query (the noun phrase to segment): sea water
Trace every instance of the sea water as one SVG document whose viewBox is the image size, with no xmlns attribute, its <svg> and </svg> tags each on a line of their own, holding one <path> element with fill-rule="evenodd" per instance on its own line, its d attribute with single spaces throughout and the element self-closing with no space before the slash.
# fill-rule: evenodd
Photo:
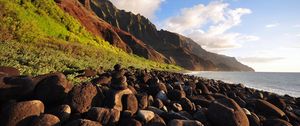
<svg viewBox="0 0 300 126">
<path fill-rule="evenodd" d="M 267 91 L 275 93 L 282 95 L 288 94 L 288 95 L 296 97 L 300 97 L 300 73 L 290 73 L 262 72 L 216 72 L 204 71 L 206 72 L 200 71 L 202 72 L 192 72 L 186 73 L 186 74 L 198 76 L 203 77 L 210 79 L 221 80 L 225 82 L 236 84 L 241 83 L 248 87 L 255 88 L 255 89 Z"/>
</svg>

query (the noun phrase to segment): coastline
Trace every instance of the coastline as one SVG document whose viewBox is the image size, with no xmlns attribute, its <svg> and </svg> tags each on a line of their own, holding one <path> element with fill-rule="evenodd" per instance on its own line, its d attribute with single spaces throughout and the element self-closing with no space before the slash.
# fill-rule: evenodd
<svg viewBox="0 0 300 126">
<path fill-rule="evenodd" d="M 222 81 L 187 75 L 182 73 L 152 70 L 151 71 L 133 68 L 134 67 L 122 69 L 120 65 L 115 65 L 114 70 L 98 71 L 89 69 L 77 71 L 75 78 L 79 80 L 86 80 L 79 84 L 73 85 L 67 78 L 68 74 L 58 73 L 51 73 L 34 77 L 26 76 L 19 76 L 20 72 L 16 69 L 7 67 L 6 71 L 0 71 L 1 84 L 0 101 L 0 106 L 1 110 L 0 119 L 1 124 L 8 125 L 17 124 L 24 121 L 24 118 L 34 115 L 36 117 L 24 122 L 38 124 L 45 122 L 52 124 L 67 125 L 88 124 L 99 125 L 170 125 L 191 125 L 195 126 L 212 125 L 216 126 L 227 125 L 238 125 L 247 126 L 252 125 L 271 126 L 275 124 L 286 125 L 298 125 L 300 122 L 300 99 L 286 95 L 282 96 L 277 94 L 250 88 L 242 84 L 230 84 Z"/>
</svg>

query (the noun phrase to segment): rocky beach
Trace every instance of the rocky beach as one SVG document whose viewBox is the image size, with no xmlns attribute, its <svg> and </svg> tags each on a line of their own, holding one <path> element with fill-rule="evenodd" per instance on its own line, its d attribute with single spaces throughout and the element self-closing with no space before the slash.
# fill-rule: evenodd
<svg viewBox="0 0 300 126">
<path fill-rule="evenodd" d="M 93 78 L 86 82 L 75 85 L 65 77 L 71 72 L 53 73 L 31 77 L 33 76 L 20 75 L 19 70 L 11 67 L 0 67 L 0 105 L 1 109 L 0 120 L 0 124 L 4 126 L 99 126 L 104 125 L 111 126 L 115 125 L 124 126 L 139 126 L 143 125 L 150 126 L 250 126 L 300 126 L 300 99 L 292 97 L 287 95 L 281 96 L 274 93 L 260 91 L 246 87 L 241 84 L 228 84 L 222 81 L 187 75 L 180 73 L 153 70 L 139 69 L 133 67 L 123 68 L 118 63 L 113 70 L 98 71 L 90 69 L 76 71 L 79 75 L 75 77 L 80 79 L 89 78 Z"/>
</svg>

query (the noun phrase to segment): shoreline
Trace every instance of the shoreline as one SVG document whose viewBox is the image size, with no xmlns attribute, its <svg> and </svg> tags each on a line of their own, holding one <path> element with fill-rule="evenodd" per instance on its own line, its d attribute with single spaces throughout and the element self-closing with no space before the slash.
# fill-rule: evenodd
<svg viewBox="0 0 300 126">
<path fill-rule="evenodd" d="M 101 72 L 89 69 L 77 71 L 75 78 L 84 82 L 74 85 L 67 78 L 68 74 L 58 73 L 51 73 L 34 77 L 26 76 L 19 76 L 20 72 L 16 69 L 7 67 L 6 71 L 0 71 L 0 102 L 0 123 L 6 125 L 12 125 L 20 123 L 42 125 L 44 121 L 50 124 L 65 125 L 69 126 L 73 125 L 86 124 L 98 126 L 103 125 L 159 125 L 164 126 L 179 125 L 205 126 L 238 125 L 247 126 L 251 125 L 268 126 L 279 124 L 288 126 L 300 124 L 300 98 L 293 97 L 285 95 L 283 96 L 273 93 L 250 88 L 242 84 L 230 84 L 219 80 L 211 79 L 172 72 L 152 70 L 145 70 L 134 68 L 122 68 L 121 65 L 115 65 L 114 69 Z M 25 121 L 23 119 L 34 115 L 34 118 Z"/>
</svg>

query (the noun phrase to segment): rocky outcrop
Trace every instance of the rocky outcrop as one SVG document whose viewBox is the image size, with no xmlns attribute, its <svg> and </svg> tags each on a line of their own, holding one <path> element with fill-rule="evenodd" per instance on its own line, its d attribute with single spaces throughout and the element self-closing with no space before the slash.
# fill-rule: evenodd
<svg viewBox="0 0 300 126">
<path fill-rule="evenodd" d="M 92 11 L 99 17 L 105 21 L 119 29 L 127 32 L 131 34 L 135 37 L 140 40 L 149 47 L 151 47 L 161 54 L 166 57 L 165 61 L 176 64 L 190 70 L 208 70 L 231 71 L 253 71 L 253 69 L 249 67 L 238 62 L 235 58 L 217 54 L 205 51 L 202 47 L 192 40 L 191 39 L 178 34 L 163 30 L 158 31 L 155 26 L 146 18 L 138 14 L 136 15 L 130 12 L 126 12 L 122 10 L 117 9 L 112 3 L 107 0 L 79 0 L 88 9 Z M 141 52 L 139 48 L 130 48 L 134 50 L 139 50 L 137 54 Z M 146 57 L 152 53 L 141 55 Z M 122 37 L 124 41 L 124 35 L 118 35 Z M 125 38 L 128 39 L 128 36 Z"/>
</svg>

